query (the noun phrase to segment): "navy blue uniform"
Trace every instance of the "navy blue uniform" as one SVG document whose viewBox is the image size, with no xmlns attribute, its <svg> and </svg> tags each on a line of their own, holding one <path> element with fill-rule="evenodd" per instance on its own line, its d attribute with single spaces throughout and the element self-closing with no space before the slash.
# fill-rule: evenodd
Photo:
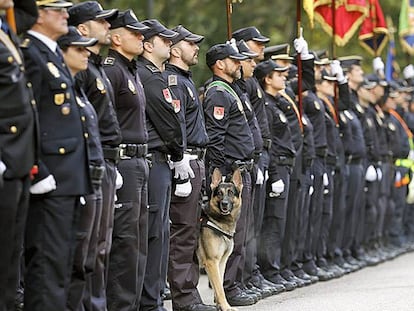
<svg viewBox="0 0 414 311">
<path fill-rule="evenodd" d="M 48 310 L 65 309 L 67 296 L 67 288 L 69 284 L 72 265 L 76 223 L 79 210 L 79 196 L 91 193 L 92 188 L 89 176 L 89 165 L 83 127 L 73 85 L 73 80 L 69 71 L 55 52 L 33 35 L 27 34 L 22 49 L 25 57 L 28 79 L 33 86 L 33 91 L 38 107 L 40 139 L 39 162 L 39 173 L 35 182 L 44 178 L 51 174 L 56 181 L 56 190 L 40 195 L 32 195 L 30 200 L 29 219 L 26 229 L 25 254 L 27 272 L 25 278 L 25 305 L 32 310 Z M 42 293 L 49 292 L 47 296 Z"/>
<path fill-rule="evenodd" d="M 118 52 L 110 49 L 107 57 L 104 62 L 104 69 L 112 85 L 115 99 L 114 104 L 122 134 L 121 159 L 118 167 L 123 179 L 123 185 L 117 192 L 118 199 L 115 203 L 114 227 L 112 237 L 112 244 L 108 272 L 108 283 L 107 290 L 108 310 L 128 310 L 137 308 L 142 290 L 147 259 L 148 206 L 147 187 L 149 169 L 146 159 L 148 134 L 146 129 L 145 114 L 146 104 L 144 91 L 138 74 L 135 60 L 130 61 Z"/>
</svg>

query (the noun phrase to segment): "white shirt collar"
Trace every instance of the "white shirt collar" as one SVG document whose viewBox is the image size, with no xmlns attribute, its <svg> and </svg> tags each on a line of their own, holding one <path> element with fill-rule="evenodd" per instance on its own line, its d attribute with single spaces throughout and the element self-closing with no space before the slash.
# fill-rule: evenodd
<svg viewBox="0 0 414 311">
<path fill-rule="evenodd" d="M 28 33 L 41 41 L 54 53 L 56 53 L 57 44 L 56 41 L 55 41 L 44 35 L 36 31 L 32 30 L 28 30 Z"/>
</svg>

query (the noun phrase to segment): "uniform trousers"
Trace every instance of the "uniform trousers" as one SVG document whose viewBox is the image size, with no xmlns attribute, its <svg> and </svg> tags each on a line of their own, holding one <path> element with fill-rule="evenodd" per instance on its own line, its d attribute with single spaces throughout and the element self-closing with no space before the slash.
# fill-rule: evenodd
<svg viewBox="0 0 414 311">
<path fill-rule="evenodd" d="M 52 196 L 45 194 L 43 195 L 32 195 L 30 199 L 26 229 L 25 242 L 25 262 L 26 266 L 25 283 L 24 310 L 31 311 L 56 311 L 65 310 L 67 303 L 68 292 L 73 264 L 73 259 L 80 208 L 79 196 Z"/>
<path fill-rule="evenodd" d="M 379 166 L 382 172 L 382 177 L 379 183 L 379 187 L 378 210 L 378 217 L 375 230 L 376 231 L 375 235 L 377 241 L 381 241 L 384 233 L 385 223 L 385 219 L 387 211 L 390 194 L 391 188 L 391 167 L 390 163 L 386 162 L 381 162 L 383 163 Z"/>
<path fill-rule="evenodd" d="M 142 157 L 134 157 L 130 159 L 124 159 L 119 163 L 118 168 L 123 180 L 123 185 L 117 192 L 118 199 L 115 203 L 114 223 L 108 273 L 107 296 L 108 310 L 113 311 L 135 311 L 139 302 L 146 264 L 148 220 L 148 186 L 147 188 L 149 170 L 147 160 Z"/>
<path fill-rule="evenodd" d="M 148 254 L 142 294 L 139 309 L 144 311 L 149 310 L 162 310 L 161 292 L 164 288 L 167 277 L 166 273 L 167 265 L 167 260 L 169 245 L 169 209 L 171 196 L 172 178 L 171 170 L 166 160 L 167 155 L 162 153 L 155 152 L 152 159 L 148 183 L 148 200 L 149 204 L 148 225 Z"/>
<path fill-rule="evenodd" d="M 351 248 L 354 243 L 357 225 L 358 221 L 357 217 L 359 209 L 361 209 L 361 196 L 363 177 L 363 168 L 362 164 L 354 163 L 356 164 L 349 164 L 349 174 L 348 187 L 346 197 L 345 227 L 342 245 L 344 257 L 351 256 Z"/>
<path fill-rule="evenodd" d="M 196 253 L 198 245 L 198 240 L 200 232 L 200 225 L 199 221 L 201 213 L 201 191 L 205 176 L 205 168 L 203 160 L 191 160 L 190 165 L 194 172 L 195 177 L 191 179 L 192 191 L 188 197 L 178 197 L 173 194 L 171 198 L 170 213 L 170 218 L 171 222 L 170 229 L 170 244 L 168 270 L 168 277 L 172 298 L 172 303 L 175 308 L 180 308 L 194 304 L 203 303 L 197 288 L 199 280 L 199 265 Z"/>
<path fill-rule="evenodd" d="M 106 159 L 105 162 L 105 172 L 102 181 L 102 210 L 99 225 L 97 247 L 97 254 L 94 266 L 93 272 L 87 276 L 87 286 L 86 291 L 90 291 L 86 295 L 84 301 L 84 307 L 86 311 L 106 311 L 107 306 L 106 289 L 108 271 L 109 257 L 111 247 L 114 218 L 115 180 L 116 182 L 116 166 L 114 161 Z"/>
<path fill-rule="evenodd" d="M 20 179 L 4 179 L 4 183 L 0 190 L 0 226 L 1 230 L 0 239 L 0 245 L 2 245 L 2 250 L 0 253 L 0 311 L 14 310 L 14 304 L 18 280 L 21 250 L 22 246 L 28 208 L 29 196 L 29 189 L 30 181 L 28 176 Z"/>
<path fill-rule="evenodd" d="M 84 197 L 84 202 L 81 201 L 79 221 L 77 228 L 72 274 L 69 289 L 67 307 L 68 310 L 84 311 L 83 302 L 89 292 L 90 291 L 86 291 L 87 279 L 94 269 L 94 265 L 97 252 L 97 247 L 99 224 L 101 218 L 102 204 L 102 190 L 100 184 L 94 184 L 93 189 L 94 193 Z"/>
<path fill-rule="evenodd" d="M 242 180 L 243 184 L 242 197 L 242 204 L 240 216 L 236 226 L 236 231 L 234 235 L 234 248 L 227 262 L 224 275 L 224 288 L 227 296 L 231 297 L 231 296 L 239 294 L 240 288 L 243 278 L 243 273 L 245 265 L 246 246 L 247 218 L 250 213 L 251 215 L 251 193 L 252 189 L 251 180 L 251 174 L 247 171 L 242 171 Z"/>
<path fill-rule="evenodd" d="M 282 179 L 285 185 L 284 190 L 279 196 L 273 197 L 270 196 L 271 191 L 271 183 L 277 180 L 268 180 L 266 184 L 266 199 L 263 224 L 260 238 L 258 256 L 259 265 L 262 273 L 265 278 L 271 281 L 273 277 L 280 273 L 281 265 L 282 245 L 284 237 L 286 224 L 287 204 L 287 200 L 289 191 L 291 167 L 287 166 L 279 166 L 277 169 L 278 179 Z"/>
<path fill-rule="evenodd" d="M 379 212 L 379 190 L 380 182 L 377 180 L 371 182 L 367 181 L 365 183 L 365 222 L 363 228 L 364 229 L 361 233 L 363 234 L 360 239 L 363 245 L 367 246 L 376 239 L 376 228 L 378 220 Z"/>
</svg>

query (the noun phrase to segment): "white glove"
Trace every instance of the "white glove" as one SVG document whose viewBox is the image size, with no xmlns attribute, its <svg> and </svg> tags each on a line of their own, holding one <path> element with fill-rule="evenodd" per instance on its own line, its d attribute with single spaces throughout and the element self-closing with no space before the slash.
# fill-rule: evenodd
<svg viewBox="0 0 414 311">
<path fill-rule="evenodd" d="M 395 175 L 395 182 L 397 182 L 397 183 L 401 181 L 401 174 L 398 170 Z"/>
<path fill-rule="evenodd" d="M 175 196 L 180 197 L 187 197 L 191 194 L 192 190 L 192 186 L 190 181 L 188 181 L 182 184 L 176 184 L 176 188 L 174 194 Z"/>
<path fill-rule="evenodd" d="M 403 70 L 403 75 L 405 79 L 410 79 L 414 78 L 414 66 L 411 64 L 407 65 Z"/>
<path fill-rule="evenodd" d="M 383 75 L 385 67 L 385 66 L 381 58 L 381 57 L 378 56 L 373 59 L 373 66 L 374 72 L 382 73 Z"/>
<path fill-rule="evenodd" d="M 265 170 L 264 177 L 264 182 L 267 182 L 269 178 L 268 170 Z"/>
<path fill-rule="evenodd" d="M 309 188 L 309 196 L 313 196 L 312 195 L 314 192 L 314 188 L 315 187 L 311 186 Z"/>
<path fill-rule="evenodd" d="M 313 58 L 313 55 L 309 53 L 308 46 L 308 45 L 305 39 L 301 36 L 301 37 L 295 39 L 294 42 L 294 46 L 297 53 L 300 53 L 302 61 L 303 60 L 308 60 Z"/>
<path fill-rule="evenodd" d="M 365 180 L 369 182 L 373 182 L 373 181 L 377 180 L 377 172 L 374 166 L 373 165 L 369 165 L 366 171 Z"/>
<path fill-rule="evenodd" d="M 43 194 L 47 193 L 56 189 L 56 182 L 53 176 L 54 175 L 48 175 L 47 177 L 32 185 L 29 190 L 31 194 Z"/>
<path fill-rule="evenodd" d="M 381 181 L 382 179 L 383 173 L 382 175 L 382 171 L 379 167 L 376 169 L 377 177 L 378 181 Z"/>
<path fill-rule="evenodd" d="M 340 64 L 339 60 L 333 60 L 330 65 L 331 69 L 331 74 L 335 76 L 336 77 L 339 84 L 343 84 L 347 82 L 347 78 L 344 75 L 343 70 Z"/>
<path fill-rule="evenodd" d="M 116 175 L 115 188 L 116 190 L 120 189 L 123 185 L 123 178 L 121 174 L 120 173 L 116 167 Z"/>
<path fill-rule="evenodd" d="M 325 187 L 329 186 L 329 179 L 327 173 L 324 173 L 323 176 L 323 186 Z"/>
<path fill-rule="evenodd" d="M 6 170 L 7 168 L 4 162 L 0 160 L 0 187 L 3 187 L 3 174 Z"/>
<path fill-rule="evenodd" d="M 280 179 L 275 182 L 274 181 L 271 185 L 272 192 L 275 194 L 279 194 L 283 192 L 285 188 L 285 185 L 282 179 Z"/>
<path fill-rule="evenodd" d="M 181 161 L 175 162 L 172 163 L 172 167 L 174 168 L 175 172 L 174 178 L 176 179 L 180 179 L 184 180 L 189 178 L 193 178 L 196 176 L 195 175 L 190 165 L 190 155 L 186 154 L 184 154 L 183 158 Z"/>
<path fill-rule="evenodd" d="M 260 168 L 258 168 L 256 180 L 256 185 L 262 185 L 264 181 L 264 177 L 263 173 Z"/>
</svg>

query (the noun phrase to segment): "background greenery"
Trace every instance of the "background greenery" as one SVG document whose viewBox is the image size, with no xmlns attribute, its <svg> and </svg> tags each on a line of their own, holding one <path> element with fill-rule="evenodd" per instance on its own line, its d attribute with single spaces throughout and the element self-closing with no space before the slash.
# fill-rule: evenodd
<svg viewBox="0 0 414 311">
<path fill-rule="evenodd" d="M 199 64 L 193 68 L 195 84 L 201 85 L 211 74 L 205 63 L 205 52 L 212 44 L 224 42 L 227 37 L 226 0 L 97 0 L 106 8 L 116 7 L 122 10 L 129 8 L 133 9 L 139 20 L 156 18 L 169 28 L 181 23 L 193 32 L 204 35 L 205 39 L 201 45 L 200 50 Z M 241 0 L 233 4 L 232 25 L 233 30 L 243 27 L 254 25 L 265 35 L 271 38 L 270 45 L 288 42 L 292 43 L 296 33 L 296 0 Z M 304 37 L 308 42 L 310 49 L 317 50 L 324 49 L 331 50 L 331 39 L 321 28 L 316 21 L 314 29 L 310 30 L 308 16 L 302 11 L 302 22 L 304 30 Z M 358 34 L 357 32 L 345 47 L 336 47 L 335 54 L 339 56 L 359 54 L 365 58 L 363 65 L 366 72 L 372 71 L 371 66 L 372 56 L 365 51 L 358 43 Z M 391 17 L 397 29 L 401 0 L 379 0 L 385 15 Z M 398 40 L 398 34 L 395 34 L 396 42 L 397 60 L 401 68 L 413 61 L 401 51 Z M 387 49 L 383 50 L 381 57 L 385 63 Z"/>
</svg>

